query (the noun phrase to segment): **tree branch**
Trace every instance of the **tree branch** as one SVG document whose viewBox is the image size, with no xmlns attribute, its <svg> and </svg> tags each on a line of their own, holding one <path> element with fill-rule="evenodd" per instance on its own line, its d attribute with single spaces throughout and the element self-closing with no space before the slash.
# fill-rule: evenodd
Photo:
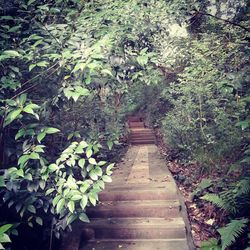
<svg viewBox="0 0 250 250">
<path fill-rule="evenodd" d="M 39 84 L 40 84 L 39 82 L 23 90 L 12 97 L 9 99 L 13 99 L 12 100 L 19 96 L 20 95 L 28 91 Z M 44 78 L 46 79 L 55 73 L 60 67 L 60 66 L 58 67 L 51 73 Z M 29 82 L 30 82 L 40 76 L 42 74 L 40 74 L 31 79 L 24 83 L 27 84 Z M 50 68 L 51 69 L 56 66 L 59 63 L 57 63 L 53 65 L 53 67 L 51 67 L 47 70 L 46 70 L 47 72 Z"/>
<path fill-rule="evenodd" d="M 234 26 L 240 27 L 241 28 L 249 32 L 250 32 L 250 28 L 248 28 L 244 26 L 229 20 L 218 17 L 214 15 L 210 14 L 206 12 L 201 11 L 197 11 L 196 14 L 199 14 L 212 17 L 218 20 L 225 22 Z"/>
</svg>

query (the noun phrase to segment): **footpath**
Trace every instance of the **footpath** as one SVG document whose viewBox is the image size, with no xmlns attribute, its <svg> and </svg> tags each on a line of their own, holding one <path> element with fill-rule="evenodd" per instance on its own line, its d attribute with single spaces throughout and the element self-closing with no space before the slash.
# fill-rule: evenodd
<svg viewBox="0 0 250 250">
<path fill-rule="evenodd" d="M 173 178 L 166 166 L 165 160 L 161 157 L 155 144 L 155 140 L 153 132 L 149 129 L 144 127 L 144 123 L 135 117 L 129 121 L 131 133 L 131 145 L 126 154 L 121 161 L 116 167 L 113 174 L 113 182 L 107 185 L 105 190 L 99 194 L 100 202 L 96 207 L 92 207 L 88 209 L 87 213 L 91 220 L 91 224 L 79 224 L 74 227 L 73 231 L 66 239 L 62 250 L 116 250 L 120 249 L 133 250 L 187 250 L 192 249 L 188 244 L 189 242 L 186 231 L 185 219 L 181 210 L 184 209 L 180 200 L 177 187 Z"/>
</svg>

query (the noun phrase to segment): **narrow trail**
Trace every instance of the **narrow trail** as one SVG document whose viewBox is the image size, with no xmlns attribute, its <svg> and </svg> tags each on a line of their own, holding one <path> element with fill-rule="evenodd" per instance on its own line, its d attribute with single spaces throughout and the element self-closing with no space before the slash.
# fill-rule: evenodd
<svg viewBox="0 0 250 250">
<path fill-rule="evenodd" d="M 106 189 L 100 193 L 100 202 L 98 206 L 88 209 L 88 214 L 91 219 L 91 223 L 87 225 L 80 224 L 75 227 L 72 233 L 65 240 L 65 244 L 63 250 L 115 250 L 119 249 L 138 250 L 189 250 L 184 220 L 181 211 L 181 204 L 176 185 L 172 176 L 166 167 L 166 163 L 159 153 L 157 148 L 154 144 L 155 139 L 151 130 L 144 127 L 143 122 L 137 121 L 135 117 L 130 123 L 131 133 L 131 145 L 124 157 L 115 169 L 113 176 L 113 182 L 106 186 Z"/>
</svg>

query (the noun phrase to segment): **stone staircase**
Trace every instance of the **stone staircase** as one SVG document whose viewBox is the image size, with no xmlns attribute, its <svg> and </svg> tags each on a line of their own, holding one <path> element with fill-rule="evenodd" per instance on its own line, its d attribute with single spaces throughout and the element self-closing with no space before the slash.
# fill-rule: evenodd
<svg viewBox="0 0 250 250">
<path fill-rule="evenodd" d="M 130 142 L 132 145 L 145 144 L 154 144 L 155 142 L 155 136 L 152 130 L 148 128 L 146 128 L 144 123 L 140 118 L 135 116 L 136 117 L 130 117 L 128 118 L 128 122 L 130 130 Z"/>
<path fill-rule="evenodd" d="M 180 203 L 176 185 L 172 177 L 159 153 L 157 148 L 154 144 L 154 139 L 150 130 L 145 128 L 141 121 L 131 121 L 130 124 L 132 136 L 131 139 L 132 144 L 141 144 L 130 146 L 126 155 L 115 168 L 113 176 L 113 182 L 108 184 L 103 192 L 99 194 L 100 202 L 96 207 L 90 207 L 87 212 L 90 218 L 91 224 L 78 223 L 74 225 L 73 232 L 67 235 L 64 239 L 62 250 L 116 250 L 120 249 L 135 250 L 189 250 L 185 224 L 182 216 Z M 142 137 L 146 134 L 146 140 Z"/>
</svg>

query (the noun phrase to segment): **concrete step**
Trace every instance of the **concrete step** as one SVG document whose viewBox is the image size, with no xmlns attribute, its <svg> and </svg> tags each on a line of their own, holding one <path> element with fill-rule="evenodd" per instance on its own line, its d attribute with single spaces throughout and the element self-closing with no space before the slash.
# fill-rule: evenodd
<svg viewBox="0 0 250 250">
<path fill-rule="evenodd" d="M 155 138 L 149 139 L 151 138 L 147 138 L 133 139 L 132 137 L 131 142 L 143 142 L 141 143 L 146 142 L 151 142 L 149 143 L 154 142 L 155 142 Z"/>
<path fill-rule="evenodd" d="M 142 200 L 138 201 L 132 200 L 127 201 L 109 201 L 101 202 L 95 207 L 91 207 L 87 209 L 87 213 L 90 218 L 97 218 L 102 217 L 100 218 L 122 217 L 159 217 L 163 218 L 178 217 L 180 210 L 180 205 L 179 201 L 175 200 L 154 200 L 156 201 Z"/>
<path fill-rule="evenodd" d="M 110 218 L 104 219 L 94 218 L 91 220 L 91 224 L 83 224 L 82 233 L 83 237 L 86 238 L 86 233 L 88 233 L 88 237 L 90 237 L 88 232 L 92 232 L 91 239 L 142 239 L 182 239 L 186 237 L 185 226 L 182 218 L 178 217 L 169 219 L 157 218 L 130 218 Z"/>
<path fill-rule="evenodd" d="M 108 184 L 108 185 L 105 191 L 134 191 L 138 190 L 138 191 L 150 189 L 156 190 L 154 189 L 163 189 L 165 188 L 169 190 L 169 193 L 172 192 L 176 193 L 177 191 L 177 187 L 176 189 L 175 183 L 171 182 L 172 181 L 166 182 L 153 182 L 149 184 L 147 183 L 132 183 L 134 184 L 129 183 L 125 183 L 121 186 L 119 186 L 119 180 L 118 183 L 116 178 L 115 181 Z"/>
<path fill-rule="evenodd" d="M 131 141 L 132 146 L 133 145 L 148 144 L 155 144 L 155 141 L 153 140 L 135 140 Z"/>
<path fill-rule="evenodd" d="M 99 196 L 100 201 L 118 201 L 139 200 L 174 200 L 178 198 L 177 189 L 173 186 L 171 191 L 168 190 L 170 189 L 164 188 L 155 188 L 140 190 L 137 189 L 133 190 L 125 190 L 127 189 L 121 190 L 115 190 L 117 189 L 111 190 L 106 190 L 100 193 Z"/>
<path fill-rule="evenodd" d="M 152 133 L 154 132 L 150 129 L 146 128 L 131 128 L 130 131 L 132 133 L 143 133 L 141 134 L 146 133 Z"/>
<path fill-rule="evenodd" d="M 133 133 L 135 134 L 130 134 L 130 138 L 133 139 L 143 139 L 141 140 L 146 139 L 155 138 L 154 134 L 143 134 L 145 135 L 139 134 L 137 134 Z"/>
<path fill-rule="evenodd" d="M 130 133 L 130 138 L 155 138 L 155 135 L 152 133 L 143 134 L 139 133 L 132 133 L 131 135 Z"/>
<path fill-rule="evenodd" d="M 142 120 L 140 117 L 136 116 L 128 116 L 128 120 L 127 118 L 128 122 L 141 122 Z"/>
<path fill-rule="evenodd" d="M 90 242 L 86 245 L 84 245 L 79 249 L 82 250 L 116 250 L 120 249 L 131 250 L 188 250 L 187 241 L 186 239 L 173 239 L 169 240 L 163 239 L 143 239 L 135 240 L 137 239 L 122 240 L 118 240 L 108 239 L 106 240 L 95 240 Z"/>
<path fill-rule="evenodd" d="M 140 136 L 136 136 L 134 137 L 130 137 L 130 140 L 132 141 L 136 141 L 140 140 L 138 141 L 143 140 L 141 141 L 146 140 L 154 141 L 155 139 L 155 137 L 153 136 L 142 136 L 144 137 Z"/>
<path fill-rule="evenodd" d="M 134 128 L 135 127 L 139 127 L 144 128 L 145 127 L 144 122 L 129 122 L 129 127 Z"/>
<path fill-rule="evenodd" d="M 131 138 L 131 140 L 136 141 L 145 141 L 149 140 L 150 141 L 154 141 L 152 140 L 156 138 L 150 139 L 152 138 L 143 137 L 141 138 Z"/>
</svg>

